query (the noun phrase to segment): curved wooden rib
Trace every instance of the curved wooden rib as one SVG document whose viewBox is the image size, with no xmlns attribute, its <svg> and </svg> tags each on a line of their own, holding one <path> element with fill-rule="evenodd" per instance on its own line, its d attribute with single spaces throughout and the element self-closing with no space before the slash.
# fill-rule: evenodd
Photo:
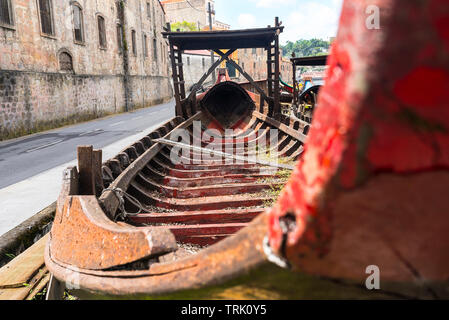
<svg viewBox="0 0 449 320">
<path fill-rule="evenodd" d="M 53 225 L 50 239 L 52 256 L 55 261 L 59 261 L 79 268 L 95 270 L 100 270 L 123 265 L 151 256 L 165 253 L 176 250 L 177 246 L 174 236 L 170 231 L 165 229 L 139 228 L 112 222 L 103 212 L 95 196 L 67 196 L 62 211 L 58 208 Z"/>
</svg>

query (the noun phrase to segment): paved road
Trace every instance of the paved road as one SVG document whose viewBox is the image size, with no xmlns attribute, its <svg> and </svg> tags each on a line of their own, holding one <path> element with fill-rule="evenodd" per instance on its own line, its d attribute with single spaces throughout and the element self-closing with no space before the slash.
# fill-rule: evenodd
<svg viewBox="0 0 449 320">
<path fill-rule="evenodd" d="M 62 173 L 65 167 L 76 165 L 76 145 L 92 145 L 103 150 L 103 161 L 112 157 L 129 145 L 151 132 L 161 124 L 174 116 L 174 102 L 146 108 L 130 113 L 122 114 L 45 132 L 0 143 L 0 235 L 5 233 L 55 201 L 61 189 Z"/>
<path fill-rule="evenodd" d="M 95 149 L 102 148 L 114 142 L 167 120 L 174 116 L 174 102 L 167 103 L 129 113 L 121 114 L 76 125 L 66 127 L 0 143 L 0 189 L 72 160 L 76 158 L 76 145 L 93 145 Z"/>
</svg>

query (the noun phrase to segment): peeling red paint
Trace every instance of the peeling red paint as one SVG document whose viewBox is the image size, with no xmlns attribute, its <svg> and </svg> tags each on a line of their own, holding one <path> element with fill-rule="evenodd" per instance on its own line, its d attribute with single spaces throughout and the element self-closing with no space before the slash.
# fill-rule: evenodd
<svg viewBox="0 0 449 320">
<path fill-rule="evenodd" d="M 387 258 L 392 246 L 408 252 L 407 258 L 421 265 L 422 258 L 430 262 L 426 266 L 438 265 L 439 261 L 447 261 L 444 249 L 429 249 L 425 259 L 420 257 L 425 253 L 410 253 L 406 243 L 412 241 L 422 244 L 431 241 L 445 241 L 442 232 L 430 232 L 448 224 L 440 219 L 448 200 L 441 198 L 431 203 L 423 202 L 432 194 L 398 203 L 394 199 L 410 195 L 415 185 L 424 194 L 418 184 L 410 186 L 407 181 L 421 180 L 419 174 L 430 174 L 435 179 L 432 188 L 442 190 L 447 177 L 440 172 L 449 168 L 449 58 L 443 46 L 448 44 L 448 1 L 433 1 L 380 0 L 368 2 L 381 8 L 381 30 L 370 30 L 362 27 L 367 1 L 345 1 L 343 8 L 338 35 L 328 60 L 329 70 L 325 85 L 322 89 L 302 161 L 298 165 L 275 207 L 269 213 L 269 231 L 270 245 L 282 256 L 286 257 L 294 267 L 316 274 L 358 278 L 356 265 L 359 261 L 366 266 L 368 262 L 364 257 L 392 266 L 389 272 L 400 278 L 397 257 Z M 418 207 L 427 207 L 426 216 L 435 218 L 432 225 L 419 236 L 405 231 L 410 229 L 391 229 L 382 234 L 372 226 L 373 221 L 384 221 L 386 227 L 392 221 L 402 221 L 403 225 L 408 224 L 407 218 L 414 209 L 409 207 L 412 202 Z M 283 247 L 283 235 L 279 220 L 288 213 L 296 214 L 296 229 L 288 233 L 288 240 Z M 383 193 L 389 186 L 388 179 L 395 181 L 397 190 L 408 189 L 407 193 Z M 433 268 L 432 278 L 445 278 L 439 268 Z M 378 174 L 386 172 L 393 176 L 383 181 Z M 364 187 L 371 184 L 378 186 L 371 189 Z M 352 262 L 343 261 L 346 255 Z M 436 27 L 438 36 L 431 30 Z M 352 217 L 345 221 L 341 216 Z"/>
<path fill-rule="evenodd" d="M 418 108 L 423 108 L 438 107 L 449 100 L 449 72 L 441 69 L 421 66 L 413 70 L 403 78 L 396 82 L 394 89 L 394 92 L 401 101 L 406 104 Z"/>
</svg>

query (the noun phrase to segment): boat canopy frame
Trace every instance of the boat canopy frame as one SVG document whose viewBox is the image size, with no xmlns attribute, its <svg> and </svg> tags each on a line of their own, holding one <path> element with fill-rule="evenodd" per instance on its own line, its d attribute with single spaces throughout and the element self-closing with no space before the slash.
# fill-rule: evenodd
<svg viewBox="0 0 449 320">
<path fill-rule="evenodd" d="M 299 95 L 297 86 L 296 71 L 296 67 L 299 66 L 325 66 L 327 63 L 328 55 L 317 56 L 305 57 L 295 57 L 293 52 L 293 56 L 290 60 L 292 64 L 293 76 L 292 74 L 293 86 L 293 105 L 298 105 L 299 103 Z"/>
<path fill-rule="evenodd" d="M 196 93 L 205 81 L 219 66 L 224 61 L 228 62 L 244 76 L 260 95 L 260 102 L 259 111 L 264 113 L 264 105 L 267 101 L 268 109 L 268 116 L 275 118 L 279 117 L 280 113 L 280 88 L 279 35 L 284 29 L 276 16 L 274 27 L 234 30 L 224 30 L 202 31 L 189 32 L 171 31 L 170 23 L 167 23 L 166 31 L 162 33 L 163 37 L 168 39 L 170 50 L 170 56 L 174 89 L 174 93 L 176 104 L 176 115 L 185 118 L 189 117 L 197 112 L 197 104 Z M 267 75 L 268 89 L 266 93 L 246 71 L 230 57 L 237 49 L 245 49 L 247 48 L 264 48 L 267 52 Z M 182 57 L 183 50 L 210 50 L 220 57 L 217 61 L 213 63 L 207 71 L 192 87 L 191 91 L 186 98 L 186 93 Z"/>
</svg>

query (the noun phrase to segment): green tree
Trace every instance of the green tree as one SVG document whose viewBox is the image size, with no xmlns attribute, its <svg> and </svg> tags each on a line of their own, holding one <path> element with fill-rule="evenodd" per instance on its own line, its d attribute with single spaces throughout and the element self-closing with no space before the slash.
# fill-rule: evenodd
<svg viewBox="0 0 449 320">
<path fill-rule="evenodd" d="M 171 31 L 177 31 L 178 29 L 181 31 L 198 31 L 198 27 L 196 23 L 192 22 L 183 21 L 181 22 L 176 22 L 172 24 L 171 25 Z"/>
<path fill-rule="evenodd" d="M 286 45 L 282 46 L 281 47 L 283 51 L 284 56 L 291 56 L 294 52 L 296 57 L 305 57 L 310 56 L 325 55 L 329 49 L 330 45 L 330 42 L 322 39 L 318 39 L 314 38 L 315 39 L 301 39 L 295 42 L 287 41 Z"/>
</svg>

